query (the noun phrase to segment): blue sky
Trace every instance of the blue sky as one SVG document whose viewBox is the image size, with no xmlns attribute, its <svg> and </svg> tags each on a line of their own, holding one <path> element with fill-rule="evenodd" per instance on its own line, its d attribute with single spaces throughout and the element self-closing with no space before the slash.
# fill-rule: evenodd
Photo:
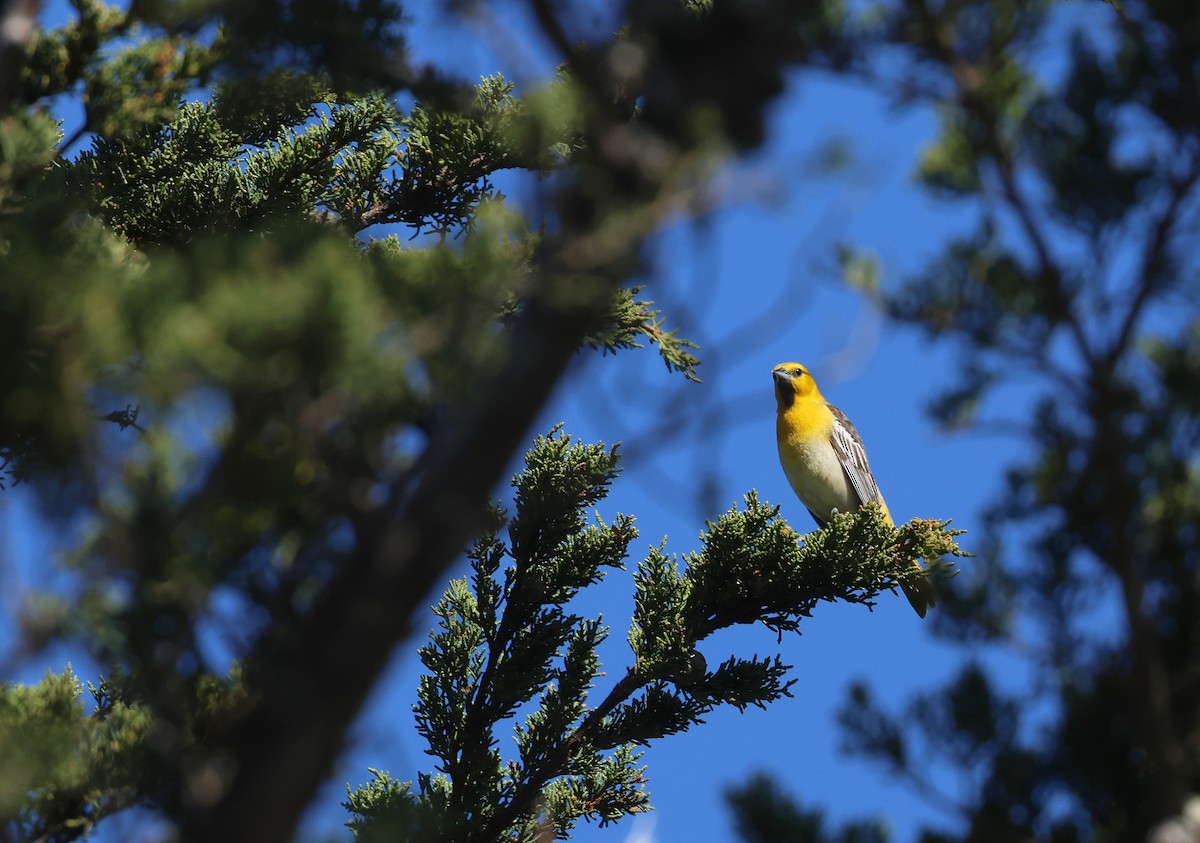
<svg viewBox="0 0 1200 843">
<path fill-rule="evenodd" d="M 586 440 L 629 443 L 631 456 L 599 514 L 634 513 L 642 533 L 629 566 L 664 536 L 675 554 L 696 549 L 703 525 L 755 489 L 801 531 L 812 529 L 811 519 L 788 487 L 776 457 L 770 369 L 792 359 L 809 364 L 827 397 L 850 415 L 864 439 L 875 474 L 897 520 L 918 517 L 950 518 L 967 533 L 965 546 L 980 532 L 979 511 L 999 490 L 1002 469 L 1025 453 L 1019 440 L 940 432 L 925 418 L 924 407 L 954 374 L 955 352 L 884 321 L 865 299 L 838 281 L 834 257 L 840 242 L 873 250 L 882 264 L 884 285 L 893 284 L 936 254 L 947 236 L 970 225 L 970 209 L 933 203 L 911 184 L 916 155 L 936 130 L 932 113 L 916 109 L 897 111 L 864 86 L 817 75 L 794 76 L 771 116 L 768 146 L 719 175 L 720 209 L 699 221 L 677 220 L 655 239 L 644 294 L 661 302 L 670 324 L 701 345 L 703 383 L 694 386 L 667 372 L 653 351 L 580 356 L 531 436 L 561 421 L 568 432 Z M 827 605 L 778 647 L 772 633 L 759 627 L 721 634 L 702 648 L 711 665 L 730 655 L 781 653 L 798 680 L 794 694 L 765 711 L 718 711 L 706 726 L 651 746 L 644 756 L 655 813 L 608 829 L 585 828 L 579 840 L 731 840 L 733 833 L 720 792 L 759 769 L 773 774 L 808 807 L 822 807 L 834 821 L 881 817 L 902 841 L 913 840 L 921 823 L 954 823 L 876 767 L 841 756 L 835 714 L 851 680 L 868 678 L 881 702 L 894 706 L 945 681 L 968 654 L 984 659 L 1007 688 L 1018 692 L 1028 681 L 1022 664 L 1000 652 L 972 652 L 934 640 L 901 595 L 883 599 L 873 613 L 859 606 Z M 367 766 L 384 769 L 403 780 L 432 767 L 416 735 L 410 709 L 420 668 L 413 656 L 422 633 L 400 651 L 389 677 L 377 690 L 333 781 L 310 812 L 306 830 L 315 838 L 345 839 L 344 786 L 368 780 Z M 420 57 L 442 62 L 467 78 L 498 72 L 532 85 L 551 65 L 518 16 L 505 14 L 461 34 L 446 31 L 424 7 L 415 7 L 411 42 Z M 603 657 L 614 682 L 629 662 L 625 631 L 632 605 L 632 573 L 615 572 L 575 609 L 603 616 L 613 629 Z M 39 558 L 50 538 L 39 534 L 18 488 L 0 495 L 5 560 Z M 19 672 L 26 681 L 71 659 L 85 665 L 77 655 L 55 650 Z M 843 143 L 852 155 L 847 166 L 825 173 L 820 164 L 831 140 Z M 952 793 L 957 785 L 944 771 L 930 769 L 933 784 Z M 675 411 L 689 422 L 663 431 Z M 62 5 L 49 3 L 49 20 L 61 20 Z M 1014 404 L 993 410 L 1020 414 L 1020 390 Z M 3 589 L 7 614 L 16 592 Z"/>
</svg>

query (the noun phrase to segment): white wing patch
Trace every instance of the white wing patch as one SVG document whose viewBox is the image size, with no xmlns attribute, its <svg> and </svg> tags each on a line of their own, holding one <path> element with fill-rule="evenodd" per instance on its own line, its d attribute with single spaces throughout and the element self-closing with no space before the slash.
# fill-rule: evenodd
<svg viewBox="0 0 1200 843">
<path fill-rule="evenodd" d="M 832 405 L 827 405 L 834 417 L 834 422 L 830 436 L 830 442 L 840 461 L 843 469 L 858 497 L 860 504 L 882 500 L 877 484 L 870 469 L 865 451 L 860 436 L 845 414 Z"/>
</svg>

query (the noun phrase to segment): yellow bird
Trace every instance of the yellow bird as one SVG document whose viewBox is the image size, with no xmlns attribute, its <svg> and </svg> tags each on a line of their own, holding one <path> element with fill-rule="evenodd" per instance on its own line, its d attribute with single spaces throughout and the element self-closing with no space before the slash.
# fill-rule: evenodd
<svg viewBox="0 0 1200 843">
<path fill-rule="evenodd" d="M 772 370 L 777 404 L 777 442 L 780 460 L 790 485 L 820 527 L 826 525 L 834 513 L 854 511 L 866 502 L 878 502 L 889 525 L 893 523 L 888 509 L 870 469 L 860 436 L 846 415 L 824 398 L 807 369 L 798 363 L 782 363 Z M 923 576 L 915 585 L 902 585 L 909 602 L 922 619 L 935 603 L 935 594 L 931 583 Z"/>
</svg>

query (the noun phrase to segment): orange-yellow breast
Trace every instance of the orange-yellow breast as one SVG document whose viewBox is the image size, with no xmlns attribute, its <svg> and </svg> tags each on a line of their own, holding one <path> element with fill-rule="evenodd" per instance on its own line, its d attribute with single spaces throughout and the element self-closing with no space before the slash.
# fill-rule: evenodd
<svg viewBox="0 0 1200 843">
<path fill-rule="evenodd" d="M 780 407 L 777 416 L 777 443 L 781 465 L 789 483 L 800 500 L 821 523 L 828 521 L 834 511 L 849 512 L 857 508 L 860 502 L 836 452 L 830 442 L 834 418 L 823 399 L 816 400 L 797 397 L 787 408 Z"/>
</svg>

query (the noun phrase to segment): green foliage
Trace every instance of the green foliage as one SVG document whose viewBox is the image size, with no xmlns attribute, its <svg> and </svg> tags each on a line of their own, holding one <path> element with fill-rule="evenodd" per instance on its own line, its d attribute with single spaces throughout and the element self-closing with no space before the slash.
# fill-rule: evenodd
<svg viewBox="0 0 1200 843">
<path fill-rule="evenodd" d="M 386 772 L 370 769 L 374 781 L 352 792 L 348 789 L 349 801 L 344 806 L 358 816 L 346 824 L 353 832 L 356 840 L 368 841 L 401 840 L 409 832 L 432 836 L 436 829 L 430 827 L 431 816 L 419 816 L 420 804 L 411 792 L 411 782 L 396 782 Z"/>
<path fill-rule="evenodd" d="M 378 191 L 352 216 L 366 224 L 398 222 L 419 228 L 427 224 L 434 231 L 444 234 L 455 230 L 468 222 L 475 207 L 496 195 L 487 177 L 498 170 L 534 163 L 536 156 L 525 153 L 508 141 L 512 133 L 508 127 L 519 108 L 510 84 L 497 75 L 486 79 L 477 87 L 473 106 L 463 114 L 416 107 L 404 122 L 405 142 L 397 162 L 399 172 L 386 187 Z M 404 196 L 403 204 L 393 200 L 394 195 Z"/>
<path fill-rule="evenodd" d="M 438 761 L 439 778 L 422 777 L 415 797 L 383 775 L 351 794 L 348 806 L 358 817 L 350 824 L 359 839 L 373 839 L 383 821 L 403 839 L 429 839 L 431 824 L 444 839 L 494 839 L 500 836 L 537 837 L 541 811 L 556 834 L 563 837 L 581 817 L 609 820 L 641 809 L 647 798 L 638 785 L 637 755 L 625 747 L 607 755 L 587 750 L 572 730 L 584 716 L 588 691 L 600 672 L 595 650 L 608 633 L 598 620 L 586 620 L 563 608 L 580 589 L 603 579 L 604 568 L 619 567 L 637 533 L 631 517 L 619 515 L 613 524 L 586 524 L 585 510 L 602 499 L 617 470 L 616 449 L 575 443 L 557 430 L 535 442 L 527 457 L 525 470 L 514 479 L 517 514 L 507 521 L 508 543 L 498 538 L 505 520 L 498 510 L 491 530 L 478 539 L 469 553 L 473 576 L 452 582 L 436 609 L 440 626 L 419 653 L 427 671 L 418 688 L 417 729 Z M 505 763 L 495 745 L 495 727 L 530 705 L 522 723 L 514 724 L 518 760 Z M 388 818 L 375 820 L 382 809 Z"/>
<path fill-rule="evenodd" d="M 832 835 L 825 830 L 825 821 L 820 811 L 800 809 L 772 778 L 759 772 L 745 783 L 728 789 L 724 795 L 734 817 L 735 829 L 739 838 L 747 843 L 819 843 L 823 841 L 836 841 L 840 843 L 884 843 L 891 838 L 885 828 L 879 824 L 857 823 L 848 825 Z"/>
<path fill-rule="evenodd" d="M 679 372 L 692 381 L 700 382 L 695 370 L 701 361 L 690 352 L 698 348 L 695 344 L 678 336 L 677 330 L 665 330 L 660 310 L 652 308 L 654 302 L 637 299 L 642 287 L 619 290 L 611 312 L 597 330 L 587 336 L 584 341 L 589 347 L 608 353 L 615 353 L 620 349 L 640 348 L 639 336 L 658 346 L 661 357 L 669 370 Z"/>
<path fill-rule="evenodd" d="M 943 113 L 941 130 L 935 142 L 926 147 L 922 154 L 916 175 L 926 185 L 951 194 L 974 194 L 980 189 L 980 176 L 976 168 L 978 164 L 970 139 L 949 113 Z"/>
<path fill-rule="evenodd" d="M 54 160 L 56 144 L 63 138 L 59 127 L 50 115 L 45 113 L 25 113 L 0 118 L 0 219 L 12 214 L 26 204 L 26 187 Z"/>
<path fill-rule="evenodd" d="M 86 688 L 95 705 L 86 713 L 81 698 L 84 688 L 69 666 L 59 675 L 51 674 L 31 686 L 7 684 L 0 686 L 0 752 L 6 760 L 0 778 L 0 813 L 10 824 L 5 831 L 16 839 L 72 840 L 85 835 L 103 819 L 132 805 L 162 798 L 163 750 L 174 740 L 191 740 L 245 701 L 235 681 L 210 681 L 197 685 L 193 717 L 186 726 L 187 736 L 170 737 L 159 732 L 154 714 L 131 694 L 128 677 L 118 675 Z"/>
<path fill-rule="evenodd" d="M 103 136 L 67 170 L 72 183 L 92 192 L 91 200 L 117 231 L 139 245 L 189 242 L 197 231 L 261 230 L 324 213 L 355 231 L 373 224 L 397 223 L 447 234 L 471 223 L 480 204 L 494 195 L 487 177 L 496 170 L 517 165 L 519 153 L 503 144 L 502 119 L 513 106 L 509 85 L 498 79 L 486 80 L 478 89 L 475 107 L 466 114 L 444 113 L 418 106 L 405 117 L 388 98 L 376 94 L 339 103 L 315 80 L 279 72 L 249 91 L 245 83 L 221 87 L 212 103 L 192 103 L 173 110 L 169 122 L 134 135 Z"/>
<path fill-rule="evenodd" d="M 146 4 L 146 18 L 167 27 L 188 28 L 219 12 L 222 27 L 218 43 L 238 76 L 259 76 L 281 69 L 300 67 L 328 78 L 339 93 L 409 87 L 431 96 L 453 86 L 427 69 L 408 67 L 403 23 L 404 5 L 386 0 L 330 0 L 326 2 L 296 2 L 292 0 L 259 0 L 253 3 L 229 4 L 205 0 L 152 0 Z"/>
<path fill-rule="evenodd" d="M 766 843 L 770 841 L 793 843 L 824 840 L 821 834 L 823 820 L 820 812 L 802 812 L 785 798 L 781 800 L 777 785 L 770 778 L 759 774 L 742 786 L 728 789 L 725 795 L 735 816 L 735 828 L 739 838 L 750 843 Z"/>
<path fill-rule="evenodd" d="M 585 512 L 603 499 L 618 470 L 616 449 L 574 442 L 557 428 L 530 449 L 524 471 L 514 478 L 516 513 L 507 519 L 495 509 L 491 527 L 470 550 L 472 576 L 452 582 L 435 609 L 439 626 L 419 652 L 426 671 L 419 683 L 416 727 L 438 762 L 436 776 L 420 774 L 416 788 L 382 773 L 350 794 L 351 826 L 358 839 L 535 840 L 548 833 L 564 839 L 580 819 L 608 822 L 649 809 L 638 747 L 695 726 L 718 705 L 763 707 L 789 693 L 788 667 L 777 657 L 730 657 L 711 671 L 696 647 L 713 632 L 736 623 L 761 623 L 780 634 L 794 630 L 820 600 L 868 603 L 909 575 L 915 555 L 962 555 L 943 523 L 915 521 L 896 530 L 874 508 L 838 518 L 804 540 L 751 492 L 742 511 L 735 508 L 707 526 L 700 551 L 686 555 L 683 567 L 654 547 L 635 573 L 635 612 L 629 636 L 635 662 L 593 708 L 588 697 L 602 675 L 596 650 L 608 635 L 600 621 L 571 613 L 567 607 L 579 590 L 600 581 L 606 569 L 621 568 L 637 531 L 630 516 L 589 524 Z M 498 747 L 497 729 L 511 719 L 517 757 L 507 760 Z"/>
<path fill-rule="evenodd" d="M 21 73 L 20 101 L 30 105 L 51 96 L 65 92 L 95 75 L 96 65 L 103 66 L 98 52 L 129 25 L 129 18 L 117 8 L 95 0 L 76 0 L 72 5 L 77 14 L 76 19 L 54 30 L 39 30 L 34 32 Z M 91 82 L 94 90 L 97 86 L 96 81 Z"/>
</svg>

